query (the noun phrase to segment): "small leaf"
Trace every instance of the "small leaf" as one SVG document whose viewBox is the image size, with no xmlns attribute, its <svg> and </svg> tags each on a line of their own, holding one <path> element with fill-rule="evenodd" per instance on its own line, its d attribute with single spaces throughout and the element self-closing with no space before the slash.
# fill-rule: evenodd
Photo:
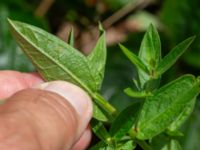
<svg viewBox="0 0 200 150">
<path fill-rule="evenodd" d="M 149 139 L 150 139 L 155 136 L 164 131 L 172 122 L 178 118 L 183 111 L 186 106 L 193 101 L 199 93 L 200 91 L 200 83 L 194 76 L 190 75 L 185 75 L 168 84 L 159 89 L 153 93 L 153 96 L 147 97 L 144 103 L 142 108 L 137 126 L 138 133 L 137 134 L 137 138 L 142 140 Z"/>
<path fill-rule="evenodd" d="M 148 74 L 149 72 L 147 68 L 144 63 L 140 60 L 140 58 L 130 51 L 125 47 L 123 45 L 119 44 L 120 47 L 123 52 L 131 62 L 135 65 L 136 65 L 137 68 L 142 70 Z"/>
<path fill-rule="evenodd" d="M 164 146 L 161 150 L 182 150 L 181 146 L 177 140 L 171 140 L 169 143 Z"/>
<path fill-rule="evenodd" d="M 163 74 L 166 71 L 175 63 L 178 59 L 188 48 L 194 40 L 195 38 L 195 36 L 194 36 L 192 37 L 191 37 L 185 40 L 172 49 L 161 61 L 159 64 L 156 69 L 156 73 L 159 75 Z"/>
<path fill-rule="evenodd" d="M 181 131 L 177 130 L 171 131 L 168 130 L 166 131 L 167 135 L 168 135 L 172 137 L 175 136 L 175 137 L 180 136 L 184 136 L 184 135 Z"/>
<path fill-rule="evenodd" d="M 107 131 L 102 122 L 97 121 L 96 119 L 92 119 L 90 123 L 91 126 L 93 131 L 95 134 L 96 135 L 103 141 L 109 145 L 110 145 L 114 144 L 112 143 L 112 139 L 110 135 Z"/>
<path fill-rule="evenodd" d="M 125 140 L 127 141 L 123 141 L 119 143 L 120 145 L 121 146 L 117 146 L 117 150 L 134 150 L 136 148 L 136 144 L 132 141 L 134 140 L 127 140 L 129 141 Z"/>
<path fill-rule="evenodd" d="M 136 91 L 130 88 L 126 88 L 124 91 L 128 96 L 136 98 L 144 98 L 148 96 L 149 96 L 153 95 L 149 92 L 143 91 Z"/>
<path fill-rule="evenodd" d="M 111 125 L 110 132 L 109 132 L 112 137 L 113 137 L 115 141 L 119 141 L 122 137 L 126 135 L 127 133 L 133 126 L 136 121 L 140 107 L 140 103 L 136 103 L 132 104 L 123 110 L 114 121 Z"/>
<path fill-rule="evenodd" d="M 91 72 L 93 75 L 94 80 L 95 80 L 94 84 L 96 85 L 98 91 L 99 89 L 100 91 L 102 81 L 104 77 L 104 72 L 105 68 L 107 51 L 106 48 L 106 42 L 105 33 L 103 29 L 102 28 L 101 34 L 94 49 L 92 51 L 87 58 Z"/>
<path fill-rule="evenodd" d="M 73 28 L 72 28 L 69 35 L 68 40 L 69 45 L 73 47 L 74 45 L 74 32 Z"/>
<path fill-rule="evenodd" d="M 90 150 L 114 150 L 116 149 L 112 148 L 103 142 L 102 141 L 98 143 L 89 149 Z"/>
<path fill-rule="evenodd" d="M 142 41 L 141 46 L 139 52 L 139 57 L 140 59 L 145 65 L 150 72 L 151 75 L 148 75 L 147 73 L 140 69 L 138 72 L 139 79 L 141 84 L 142 89 L 147 81 L 148 81 L 153 77 L 154 77 L 155 72 L 154 72 L 156 68 L 160 61 L 161 57 L 161 47 L 159 35 L 155 27 L 151 24 L 148 29 Z"/>
</svg>

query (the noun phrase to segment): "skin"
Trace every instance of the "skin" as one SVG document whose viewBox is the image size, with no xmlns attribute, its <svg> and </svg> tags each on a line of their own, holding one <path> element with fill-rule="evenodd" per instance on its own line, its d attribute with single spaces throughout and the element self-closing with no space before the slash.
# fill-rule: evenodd
<svg viewBox="0 0 200 150">
<path fill-rule="evenodd" d="M 90 142 L 91 138 L 91 131 L 88 124 L 92 116 L 92 104 L 90 99 L 84 91 L 72 84 L 61 81 L 56 81 L 46 85 L 39 75 L 34 73 L 22 73 L 14 71 L 0 71 L 0 100 L 6 100 L 4 104 L 0 106 L 0 149 L 3 150 L 66 150 L 82 150 L 86 149 Z M 70 96 L 75 91 L 74 97 L 72 96 L 69 98 L 87 100 L 87 105 L 80 104 L 79 107 L 83 107 L 81 113 L 79 111 L 78 112 L 73 100 L 72 102 L 68 101 L 66 97 L 58 92 L 55 93 L 54 90 L 59 88 L 62 87 L 65 92 L 68 91 Z"/>
</svg>

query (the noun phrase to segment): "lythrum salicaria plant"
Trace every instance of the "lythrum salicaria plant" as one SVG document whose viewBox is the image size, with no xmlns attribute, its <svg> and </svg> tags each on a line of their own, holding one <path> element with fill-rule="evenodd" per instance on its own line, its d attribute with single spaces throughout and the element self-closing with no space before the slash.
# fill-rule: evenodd
<svg viewBox="0 0 200 150">
<path fill-rule="evenodd" d="M 161 87 L 159 85 L 163 73 L 169 69 L 185 51 L 190 45 L 195 37 L 190 37 L 177 45 L 165 56 L 161 58 L 161 48 L 160 39 L 157 31 L 153 25 L 150 25 L 142 41 L 138 56 L 119 43 L 119 46 L 125 55 L 136 67 L 138 72 L 138 77 L 134 80 L 137 90 L 127 87 L 124 91 L 128 96 L 140 99 L 137 103 L 133 101 L 129 106 L 119 113 L 100 93 L 101 86 L 104 76 L 104 71 L 106 63 L 106 47 L 105 32 L 101 26 L 99 27 L 100 35 L 95 47 L 87 57 L 73 47 L 74 40 L 73 33 L 70 34 L 68 43 L 66 43 L 56 37 L 37 27 L 20 22 L 9 20 L 10 29 L 14 37 L 21 48 L 27 55 L 33 63 L 40 74 L 46 81 L 59 80 L 64 80 L 76 84 L 86 91 L 92 98 L 94 107 L 93 118 L 90 124 L 93 131 L 100 140 L 97 144 L 91 146 L 90 150 L 131 150 L 136 148 L 137 146 L 145 150 L 158 149 L 170 149 L 177 150 L 181 149 L 179 142 L 174 138 L 183 134 L 178 130 L 189 116 L 193 110 L 196 98 L 200 91 L 200 78 L 189 74 L 184 75 L 173 81 Z"/>
</svg>

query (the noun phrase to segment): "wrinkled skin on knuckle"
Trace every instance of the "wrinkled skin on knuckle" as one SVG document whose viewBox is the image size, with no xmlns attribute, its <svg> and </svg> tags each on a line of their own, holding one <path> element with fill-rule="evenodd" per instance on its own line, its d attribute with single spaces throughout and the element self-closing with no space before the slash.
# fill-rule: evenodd
<svg viewBox="0 0 200 150">
<path fill-rule="evenodd" d="M 44 150 L 63 149 L 69 149 L 74 144 L 75 138 L 74 134 L 76 134 L 79 120 L 77 116 L 78 116 L 76 112 L 69 102 L 62 97 L 55 93 L 40 90 L 30 89 L 26 89 L 28 90 L 23 90 L 13 95 L 13 96 L 6 100 L 6 103 L 0 107 L 0 113 L 6 113 L 8 114 L 13 112 L 15 113 L 14 118 L 11 116 L 15 121 L 13 126 L 9 124 L 10 128 L 18 128 L 18 133 L 23 134 L 20 136 L 26 136 L 20 138 L 31 138 L 33 143 L 34 141 L 36 145 L 39 145 L 40 149 Z M 12 129 L 14 133 L 16 129 Z"/>
</svg>

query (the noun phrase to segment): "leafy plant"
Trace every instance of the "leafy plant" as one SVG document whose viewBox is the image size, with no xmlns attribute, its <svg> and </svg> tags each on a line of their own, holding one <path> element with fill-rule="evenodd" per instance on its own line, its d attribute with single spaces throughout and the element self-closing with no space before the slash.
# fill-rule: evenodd
<svg viewBox="0 0 200 150">
<path fill-rule="evenodd" d="M 137 89 L 128 88 L 123 91 L 129 96 L 140 99 L 140 101 L 134 102 L 122 111 L 120 113 L 106 100 L 100 95 L 101 84 L 104 77 L 104 70 L 106 62 L 106 55 L 105 32 L 100 25 L 100 36 L 92 52 L 87 57 L 73 47 L 73 31 L 70 33 L 69 44 L 65 43 L 54 36 L 37 27 L 16 21 L 9 20 L 10 28 L 13 35 L 19 45 L 29 57 L 42 77 L 48 81 L 55 80 L 65 80 L 73 83 L 84 89 L 93 99 L 94 109 L 93 117 L 91 124 L 93 131 L 100 140 L 97 144 L 92 147 L 91 150 L 110 150 L 114 149 L 121 150 L 133 150 L 137 145 L 146 150 L 155 149 L 154 139 L 159 135 L 164 134 L 169 140 L 163 142 L 162 149 L 181 149 L 180 144 L 173 137 L 181 135 L 179 129 L 192 112 L 196 98 L 200 91 L 200 78 L 192 75 L 184 75 L 173 81 L 161 87 L 159 85 L 162 74 L 170 68 L 191 44 L 195 37 L 189 38 L 179 44 L 174 48 L 163 58 L 161 58 L 161 46 L 158 33 L 154 26 L 150 25 L 142 41 L 138 56 L 120 44 L 119 46 L 130 61 L 137 67 L 138 73 L 138 78 L 134 80 L 136 85 Z"/>
</svg>

